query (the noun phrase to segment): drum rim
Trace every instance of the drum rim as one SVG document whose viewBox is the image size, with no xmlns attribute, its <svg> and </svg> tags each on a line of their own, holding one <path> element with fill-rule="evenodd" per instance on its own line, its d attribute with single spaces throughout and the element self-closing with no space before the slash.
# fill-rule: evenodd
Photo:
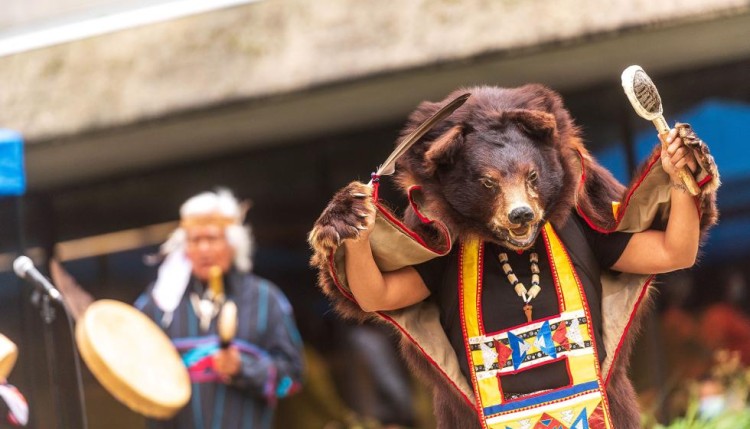
<svg viewBox="0 0 750 429">
<path fill-rule="evenodd" d="M 84 314 L 78 322 L 76 328 L 76 341 L 82 357 L 87 366 L 95 377 L 109 393 L 121 402 L 133 410 L 148 417 L 163 419 L 171 418 L 189 402 L 191 395 L 191 385 L 187 370 L 183 365 L 184 375 L 182 383 L 186 389 L 182 389 L 184 393 L 183 397 L 178 397 L 169 403 L 158 403 L 153 401 L 153 397 L 149 397 L 143 394 L 141 390 L 122 379 L 114 376 L 110 366 L 99 353 L 91 341 L 87 324 L 94 323 L 91 319 L 96 312 L 111 307 L 122 309 L 150 324 L 155 326 L 154 334 L 162 337 L 167 343 L 172 344 L 170 339 L 166 335 L 153 321 L 130 305 L 114 300 L 98 300 L 89 306 Z M 175 348 L 174 352 L 180 362 L 179 355 Z"/>
</svg>

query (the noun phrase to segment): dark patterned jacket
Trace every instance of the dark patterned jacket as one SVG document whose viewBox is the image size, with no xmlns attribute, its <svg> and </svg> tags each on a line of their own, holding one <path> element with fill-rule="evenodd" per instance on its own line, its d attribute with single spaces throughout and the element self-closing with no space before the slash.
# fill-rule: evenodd
<svg viewBox="0 0 750 429">
<path fill-rule="evenodd" d="M 189 294 L 203 287 L 197 279 L 192 279 L 168 326 L 162 327 L 178 349 L 190 373 L 192 384 L 192 396 L 188 405 L 171 420 L 149 422 L 151 428 L 198 429 L 271 429 L 276 400 L 299 390 L 302 373 L 302 343 L 294 321 L 291 306 L 281 291 L 269 281 L 252 274 L 242 274 L 232 270 L 225 280 L 227 296 L 236 302 L 238 308 L 236 337 L 232 344 L 239 348 L 242 361 L 241 372 L 227 384 L 222 382 L 210 366 L 211 355 L 218 350 L 219 343 L 216 328 L 216 318 L 212 321 L 207 333 L 201 333 L 198 319 L 190 301 Z M 163 325 L 163 313 L 156 305 L 151 294 L 152 284 L 134 304 L 158 324 Z"/>
</svg>

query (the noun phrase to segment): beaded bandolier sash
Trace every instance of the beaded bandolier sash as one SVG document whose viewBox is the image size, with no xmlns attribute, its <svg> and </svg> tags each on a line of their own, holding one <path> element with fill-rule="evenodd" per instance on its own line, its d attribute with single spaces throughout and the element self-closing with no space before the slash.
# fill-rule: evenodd
<svg viewBox="0 0 750 429">
<path fill-rule="evenodd" d="M 462 241 L 460 251 L 459 295 L 461 310 L 461 321 L 473 388 L 477 402 L 477 411 L 485 429 L 613 429 L 598 359 L 589 309 L 583 289 L 563 244 L 551 226 L 547 223 L 542 234 L 548 253 L 551 271 L 559 302 L 560 314 L 490 334 L 485 332 L 482 320 L 481 309 L 483 243 L 478 240 Z M 503 392 L 500 380 L 505 375 L 516 374 L 525 370 L 558 361 L 566 361 L 571 384 L 556 389 L 518 397 Z"/>
</svg>

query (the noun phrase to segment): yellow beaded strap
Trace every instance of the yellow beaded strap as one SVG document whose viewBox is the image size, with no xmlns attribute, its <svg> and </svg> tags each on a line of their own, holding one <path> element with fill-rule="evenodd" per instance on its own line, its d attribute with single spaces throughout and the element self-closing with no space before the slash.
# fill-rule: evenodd
<svg viewBox="0 0 750 429">
<path fill-rule="evenodd" d="M 477 401 L 477 411 L 485 429 L 587 428 L 596 429 L 612 429 L 607 400 L 600 373 L 594 338 L 591 329 L 591 317 L 583 290 L 567 252 L 552 227 L 546 224 L 542 234 L 549 256 L 552 277 L 559 300 L 560 315 L 535 321 L 500 332 L 487 334 L 481 322 L 482 265 L 484 244 L 478 240 L 462 241 L 460 252 L 459 277 L 460 314 L 472 383 Z M 506 400 L 500 381 L 501 375 L 520 373 L 532 367 L 565 360 L 571 379 L 570 386 Z"/>
</svg>

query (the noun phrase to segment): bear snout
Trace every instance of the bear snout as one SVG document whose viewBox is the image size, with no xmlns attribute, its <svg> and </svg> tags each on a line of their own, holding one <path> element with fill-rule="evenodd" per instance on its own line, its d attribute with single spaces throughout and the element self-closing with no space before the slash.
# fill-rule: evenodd
<svg viewBox="0 0 750 429">
<path fill-rule="evenodd" d="M 524 225 L 530 222 L 534 219 L 534 213 L 530 206 L 520 206 L 512 209 L 508 215 L 508 218 L 511 223 L 518 225 Z"/>
</svg>

